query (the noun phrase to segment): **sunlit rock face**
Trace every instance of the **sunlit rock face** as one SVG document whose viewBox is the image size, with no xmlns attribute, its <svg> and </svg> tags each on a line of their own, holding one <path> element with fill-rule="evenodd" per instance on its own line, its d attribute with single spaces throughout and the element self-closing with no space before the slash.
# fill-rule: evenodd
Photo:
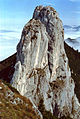
<svg viewBox="0 0 80 119">
<path fill-rule="evenodd" d="M 20 94 L 25 96 L 28 98 L 38 107 L 40 100 L 43 99 L 44 105 L 46 110 L 51 111 L 56 117 L 68 116 L 68 115 L 75 119 L 76 119 L 80 118 L 80 106 L 76 97 L 74 93 L 74 87 L 75 87 L 73 79 L 71 77 L 71 73 L 68 65 L 68 61 L 64 48 L 64 31 L 62 25 L 62 21 L 59 19 L 58 14 L 52 7 L 46 6 L 48 7 L 38 6 L 35 10 L 33 16 L 33 18 L 24 26 L 19 44 L 17 46 L 17 61 L 15 67 L 15 71 L 11 82 L 13 87 L 15 87 L 20 93 Z"/>
</svg>

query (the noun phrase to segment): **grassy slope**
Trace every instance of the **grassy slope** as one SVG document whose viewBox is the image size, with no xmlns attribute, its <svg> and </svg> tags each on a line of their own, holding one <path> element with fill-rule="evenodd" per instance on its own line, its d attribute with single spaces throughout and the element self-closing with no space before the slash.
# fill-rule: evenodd
<svg viewBox="0 0 80 119">
<path fill-rule="evenodd" d="M 32 105 L 30 101 L 26 98 L 22 96 L 13 88 L 8 84 L 10 86 L 8 86 L 0 80 L 0 119 L 40 119 L 38 115 L 37 115 L 32 107 Z"/>
</svg>

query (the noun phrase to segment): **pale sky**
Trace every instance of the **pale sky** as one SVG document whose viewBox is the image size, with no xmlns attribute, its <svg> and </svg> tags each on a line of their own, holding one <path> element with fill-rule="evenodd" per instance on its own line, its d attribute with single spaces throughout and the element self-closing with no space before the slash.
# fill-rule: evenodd
<svg viewBox="0 0 80 119">
<path fill-rule="evenodd" d="M 50 5 L 56 9 L 59 14 L 61 19 L 62 19 L 63 23 L 69 25 L 80 25 L 80 0 L 0 0 L 0 27 L 5 27 L 3 26 L 7 27 L 8 26 L 12 28 L 12 26 L 15 27 L 16 25 L 16 28 L 21 28 L 32 16 L 34 10 L 36 6 L 41 5 Z"/>
<path fill-rule="evenodd" d="M 64 25 L 80 25 L 80 0 L 0 0 L 0 61 L 6 58 L 16 52 L 16 47 L 20 39 L 22 30 L 24 25 L 32 18 L 33 12 L 36 6 L 42 5 L 46 6 L 50 5 L 50 6 L 54 7 L 59 14 L 60 17 L 63 22 Z"/>
</svg>

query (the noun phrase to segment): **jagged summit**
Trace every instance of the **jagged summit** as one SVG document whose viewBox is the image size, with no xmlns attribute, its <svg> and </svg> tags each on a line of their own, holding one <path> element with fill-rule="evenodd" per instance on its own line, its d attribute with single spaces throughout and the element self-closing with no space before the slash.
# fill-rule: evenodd
<svg viewBox="0 0 80 119">
<path fill-rule="evenodd" d="M 45 25 L 48 21 L 49 19 L 50 21 L 51 17 L 59 17 L 58 13 L 56 11 L 53 7 L 47 6 L 46 7 L 42 6 L 37 6 L 34 11 L 33 16 L 33 18 L 37 19 L 38 16 L 38 20 L 40 17 L 40 21 L 42 17 L 44 23 L 44 19 L 45 21 Z"/>
<path fill-rule="evenodd" d="M 50 37 L 49 40 L 48 45 L 48 49 L 50 53 L 48 55 L 48 62 L 50 71 L 52 74 L 52 66 L 53 68 L 52 64 L 53 64 L 50 59 L 53 59 L 52 55 L 53 49 L 54 46 L 55 48 L 57 44 L 56 43 L 58 42 L 55 42 L 61 38 L 59 37 L 62 37 L 62 40 L 64 40 L 64 31 L 62 25 L 62 21 L 59 19 L 58 14 L 55 9 L 49 6 L 45 7 L 41 6 L 38 6 L 34 11 L 33 15 L 33 19 L 39 20 L 45 25 L 46 29 L 47 32 Z M 62 36 L 59 35 L 61 34 Z M 55 35 L 56 34 L 58 35 Z M 59 45 L 60 47 L 60 44 Z"/>
<path fill-rule="evenodd" d="M 24 27 L 22 33 L 21 39 L 18 45 L 17 46 L 17 61 L 15 67 L 15 71 L 11 82 L 13 87 L 14 87 L 23 95 L 30 99 L 34 106 L 35 105 L 38 109 L 39 103 L 42 99 L 46 110 L 50 111 L 51 113 L 60 118 L 60 117 L 65 116 L 69 116 L 75 119 L 80 118 L 80 106 L 74 92 L 74 87 L 75 87 L 73 79 L 72 80 L 70 69 L 68 65 L 68 61 L 64 48 L 64 32 L 62 24 L 62 21 L 59 19 L 58 14 L 52 7 L 46 6 L 48 7 L 38 6 L 34 11 L 33 17 Z"/>
</svg>

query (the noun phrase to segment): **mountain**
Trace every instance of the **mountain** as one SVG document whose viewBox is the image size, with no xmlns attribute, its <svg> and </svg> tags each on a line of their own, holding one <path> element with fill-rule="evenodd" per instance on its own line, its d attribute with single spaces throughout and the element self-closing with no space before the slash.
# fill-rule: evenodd
<svg viewBox="0 0 80 119">
<path fill-rule="evenodd" d="M 24 26 L 21 37 L 20 41 L 17 46 L 17 59 L 15 67 L 15 69 L 11 82 L 12 86 L 16 88 L 20 93 L 22 95 L 26 97 L 31 100 L 36 107 L 39 108 L 39 104 L 42 99 L 42 101 L 46 110 L 50 112 L 55 116 L 59 118 L 70 115 L 69 116 L 75 119 L 80 118 L 80 111 L 79 113 L 80 108 L 79 103 L 74 91 L 75 85 L 73 79 L 72 79 L 67 57 L 64 48 L 64 31 L 62 26 L 62 22 L 59 18 L 57 13 L 54 8 L 48 6 L 48 7 L 39 6 L 34 10 L 33 17 L 25 26 Z"/>
<path fill-rule="evenodd" d="M 80 53 L 80 26 L 74 26 L 64 25 L 64 31 L 65 35 L 64 33 L 65 42 L 70 46 L 74 48 L 74 49 L 79 51 Z"/>
<path fill-rule="evenodd" d="M 77 76 L 78 67 L 76 71 L 72 65 L 71 66 L 72 61 L 71 58 L 68 66 L 68 60 L 67 56 L 70 58 L 74 56 L 75 55 L 70 55 L 66 54 L 64 47 L 64 31 L 62 25 L 62 21 L 59 19 L 58 14 L 55 9 L 49 6 L 45 7 L 41 6 L 38 6 L 34 11 L 33 18 L 24 26 L 21 37 L 20 41 L 17 46 L 17 55 L 14 55 L 9 58 L 5 61 L 1 62 L 1 69 L 0 73 L 2 73 L 1 78 L 10 78 L 8 80 L 14 88 L 16 88 L 19 93 L 23 96 L 30 100 L 33 106 L 33 108 L 37 109 L 36 114 L 38 110 L 41 119 L 55 119 L 53 118 L 68 119 L 72 118 L 76 119 L 80 118 L 80 105 L 78 100 L 79 94 L 77 91 L 79 91 L 79 87 L 75 88 L 75 84 L 77 82 L 79 81 L 79 76 L 80 74 Z M 6 73 L 8 67 L 9 69 L 13 70 L 9 76 L 9 71 L 7 72 L 5 77 L 4 76 L 4 70 Z M 69 49 L 69 45 L 68 47 L 65 43 L 65 47 L 68 51 Z M 74 70 L 70 71 L 69 65 L 71 65 L 70 67 Z M 10 63 L 10 59 L 12 60 L 10 64 L 9 62 L 8 64 L 8 60 Z M 71 51 L 71 53 L 75 51 L 71 50 L 68 53 Z M 15 64 L 15 69 L 13 68 L 14 66 Z M 72 72 L 72 76 L 71 77 L 71 72 Z M 6 63 L 6 67 L 5 69 L 5 65 Z M 73 74 L 75 72 L 77 73 Z M 77 61 L 76 64 L 77 66 Z M 79 85 L 78 83 L 77 86 Z M 75 83 L 74 82 L 75 79 Z M 77 97 L 76 96 L 77 93 Z"/>
<path fill-rule="evenodd" d="M 64 25 L 64 38 L 65 40 L 69 38 L 74 39 L 76 39 L 80 37 L 80 26 L 72 26 Z"/>
<path fill-rule="evenodd" d="M 65 43 L 65 49 L 67 56 L 69 60 L 69 64 L 71 71 L 71 75 L 75 82 L 75 92 L 78 98 L 78 99 L 80 103 L 80 53 L 77 51 L 76 51 Z"/>
<path fill-rule="evenodd" d="M 80 103 L 80 65 L 79 67 L 80 61 L 80 53 L 76 51 L 65 43 L 65 50 L 69 61 L 69 65 L 72 73 L 71 73 L 73 80 L 74 78 L 75 84 L 75 92 L 78 98 L 78 99 Z M 0 78 L 3 79 L 9 83 L 11 80 L 11 78 L 14 72 L 14 68 L 16 61 L 16 52 L 15 54 L 4 60 L 5 61 L 0 62 Z M 9 65 L 6 65 L 7 64 Z"/>
<path fill-rule="evenodd" d="M 62 26 L 65 28 L 63 29 L 71 29 L 72 27 L 73 26 L 66 25 Z"/>
<path fill-rule="evenodd" d="M 75 39 L 69 38 L 65 39 L 65 42 L 70 46 L 74 48 L 74 49 L 79 51 L 80 53 L 80 37 L 79 37 Z"/>
<path fill-rule="evenodd" d="M 16 61 L 16 53 L 6 59 L 0 62 L 0 78 L 2 78 L 3 79 L 10 83 L 10 81 L 14 72 L 14 68 Z M 7 79 L 8 80 L 6 80 L 6 79 Z"/>
<path fill-rule="evenodd" d="M 80 53 L 79 53 L 65 43 L 65 49 L 67 56 L 69 60 L 69 65 L 72 73 L 71 73 L 73 80 L 74 78 L 75 84 L 75 92 L 78 98 L 78 99 L 80 103 L 80 65 L 79 67 L 80 61 Z M 14 70 L 15 62 L 12 66 L 12 62 L 14 62 L 14 59 L 12 58 L 14 55 L 15 61 L 16 63 L 16 54 L 13 55 L 7 59 L 2 62 L 0 62 L 0 78 L 6 80 L 4 81 L 8 81 L 6 82 L 2 81 L 4 80 L 0 81 L 0 86 L 1 88 L 1 83 L 4 83 L 5 87 L 8 87 L 9 86 L 8 90 L 12 90 L 10 91 L 14 90 L 13 93 L 14 91 L 14 96 L 15 94 L 16 96 L 17 92 L 20 98 L 20 95 L 17 91 L 16 93 L 16 90 L 12 88 L 10 84 L 6 83 L 9 81 L 10 83 L 11 78 L 10 80 L 10 76 L 9 78 L 8 76 L 13 74 L 14 73 L 10 71 L 13 70 Z M 9 116 L 10 116 L 12 112 L 9 112 L 8 116 L 6 111 L 5 113 L 6 117 Z M 9 65 L 5 67 L 6 62 L 10 64 Z M 3 66 L 3 68 L 1 68 L 1 64 L 5 64 Z M 49 116 L 49 113 L 48 112 L 45 114 Z M 64 119 L 71 119 L 68 117 L 66 118 Z M 5 89 L 6 92 L 7 88 L 6 88 L 2 88 Z M 5 73 L 6 71 L 6 76 L 4 75 Z M 44 106 L 43 108 L 42 106 L 42 112 L 43 110 Z M 4 97 L 5 101 L 6 103 L 6 100 Z M 21 96 L 23 99 L 24 97 Z M 16 108 L 18 109 L 21 107 Z M 11 104 L 9 101 L 8 104 L 10 103 Z M 23 111 L 19 112 L 22 113 L 22 112 Z M 27 100 L 26 97 L 25 99 Z M 5 119 L 5 117 L 3 118 L 4 119 Z M 26 111 L 25 113 L 27 113 Z M 14 115 L 13 118 L 14 119 Z M 7 118 L 9 119 L 9 117 Z M 15 119 L 17 119 L 16 117 Z M 57 119 L 56 117 L 55 119 Z M 3 93 L 4 95 L 4 92 Z M 4 105 L 4 102 L 3 103 Z M 2 106 L 1 107 L 2 109 Z M 50 116 L 51 118 L 51 115 Z"/>
<path fill-rule="evenodd" d="M 64 26 L 64 30 L 71 30 L 76 31 L 80 31 L 80 26 L 76 26 L 64 25 L 63 28 Z"/>
</svg>

